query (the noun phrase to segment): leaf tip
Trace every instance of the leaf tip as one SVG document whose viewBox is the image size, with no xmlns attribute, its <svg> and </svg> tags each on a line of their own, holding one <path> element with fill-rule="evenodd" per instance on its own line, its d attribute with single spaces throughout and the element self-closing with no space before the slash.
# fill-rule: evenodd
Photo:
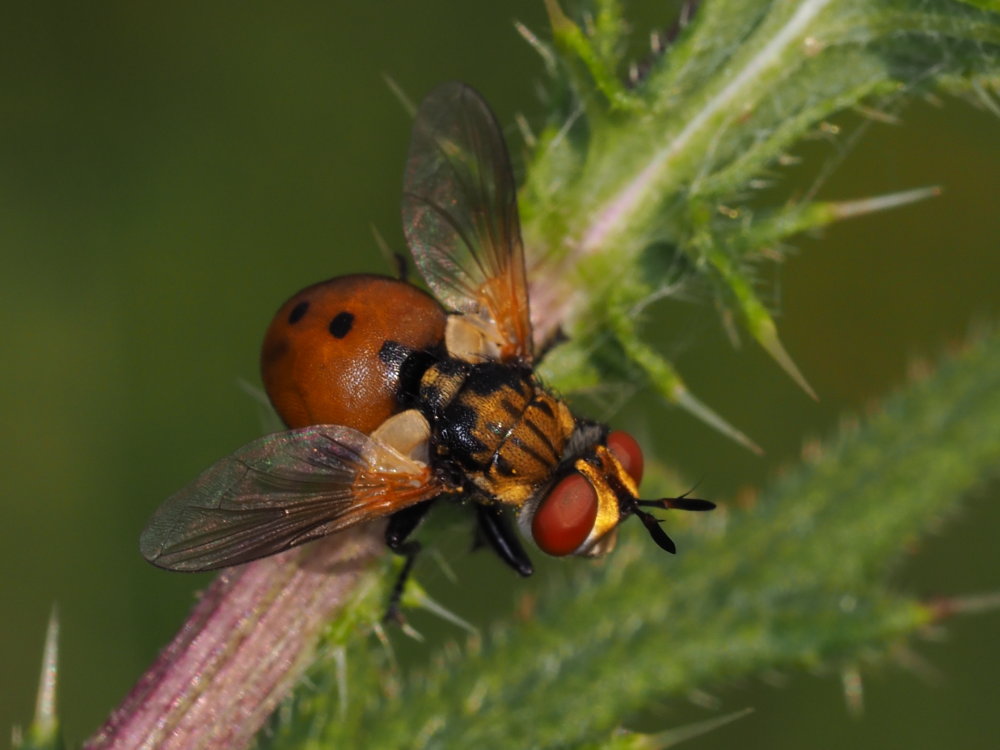
<svg viewBox="0 0 1000 750">
<path fill-rule="evenodd" d="M 857 217 L 876 212 L 883 211 L 940 196 L 944 190 L 939 186 L 928 186 L 924 187 L 849 201 L 835 202 L 829 205 L 833 220 L 839 220 Z"/>
<path fill-rule="evenodd" d="M 13 734 L 13 747 L 36 750 L 56 750 L 63 747 L 57 712 L 57 687 L 59 620 L 57 605 L 53 605 L 47 627 L 33 721 L 25 733 L 15 727 Z"/>
<path fill-rule="evenodd" d="M 665 750 L 676 746 L 688 740 L 702 736 L 753 713 L 754 709 L 750 707 L 719 717 L 671 729 L 654 734 L 632 734 L 626 735 L 628 742 L 623 742 L 618 746 L 632 750 Z"/>
<path fill-rule="evenodd" d="M 553 32 L 557 35 L 568 32 L 575 28 L 575 24 L 567 17 L 561 8 L 557 0 L 544 0 L 545 7 Z"/>
<path fill-rule="evenodd" d="M 864 713 L 864 695 L 862 673 L 856 665 L 850 665 L 841 671 L 841 679 L 845 702 L 849 713 L 855 719 L 861 718 Z"/>
<path fill-rule="evenodd" d="M 35 723 L 41 727 L 54 732 L 58 723 L 56 702 L 58 677 L 58 645 L 60 625 L 59 621 L 58 606 L 54 604 L 52 609 L 47 627 L 40 678 L 35 710 Z"/>
<path fill-rule="evenodd" d="M 979 614 L 1000 609 L 1000 590 L 983 594 L 953 597 L 939 597 L 932 599 L 924 604 L 926 610 L 931 621 L 936 622 L 959 615 Z"/>
<path fill-rule="evenodd" d="M 802 390 L 814 400 L 818 401 L 819 399 L 815 391 L 806 379 L 784 347 L 777 335 L 777 331 L 772 321 L 768 320 L 764 325 L 758 326 L 754 333 L 758 342 L 771 357 Z"/>
<path fill-rule="evenodd" d="M 757 455 L 764 455 L 764 450 L 745 434 L 727 421 L 717 413 L 697 398 L 682 385 L 675 389 L 672 399 L 676 404 L 721 433 Z"/>
</svg>

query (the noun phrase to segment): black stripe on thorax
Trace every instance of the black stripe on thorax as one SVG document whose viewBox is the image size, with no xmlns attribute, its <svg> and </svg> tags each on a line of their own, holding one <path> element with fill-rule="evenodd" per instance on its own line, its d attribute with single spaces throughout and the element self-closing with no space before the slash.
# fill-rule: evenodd
<svg viewBox="0 0 1000 750">
<path fill-rule="evenodd" d="M 534 420 L 525 420 L 525 424 L 540 441 L 543 442 L 552 454 L 552 461 L 557 461 L 560 456 L 553 443 L 549 434 L 543 430 L 539 426 Z"/>
<path fill-rule="evenodd" d="M 542 466 L 546 466 L 551 464 L 554 462 L 545 458 L 535 449 L 529 445 L 523 440 L 515 435 L 511 435 L 508 440 Z"/>
</svg>

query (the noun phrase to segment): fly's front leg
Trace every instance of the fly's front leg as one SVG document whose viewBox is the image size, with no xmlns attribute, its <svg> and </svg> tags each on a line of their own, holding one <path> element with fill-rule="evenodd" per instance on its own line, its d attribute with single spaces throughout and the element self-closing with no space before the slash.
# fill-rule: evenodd
<svg viewBox="0 0 1000 750">
<path fill-rule="evenodd" d="M 402 595 L 421 547 L 420 543 L 409 538 L 433 504 L 433 499 L 424 501 L 393 514 L 389 519 L 385 534 L 386 544 L 394 552 L 406 558 L 404 564 L 392 588 L 384 620 L 393 620 L 401 624 L 405 621 L 400 606 Z"/>
<path fill-rule="evenodd" d="M 533 574 L 533 566 L 516 533 L 510 526 L 501 508 L 491 505 L 476 504 L 478 524 L 481 536 L 505 563 L 523 577 L 527 577 Z"/>
</svg>

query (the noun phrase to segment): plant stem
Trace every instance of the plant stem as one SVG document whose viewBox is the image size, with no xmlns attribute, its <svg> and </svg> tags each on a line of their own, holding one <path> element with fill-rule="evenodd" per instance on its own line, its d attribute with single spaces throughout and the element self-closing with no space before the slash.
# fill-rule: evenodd
<svg viewBox="0 0 1000 750">
<path fill-rule="evenodd" d="M 223 571 L 204 593 L 181 629 L 102 727 L 84 746 L 86 750 L 147 748 L 151 749 L 245 747 L 310 663 L 318 638 L 335 613 L 361 593 L 375 589 L 374 562 L 386 551 L 380 524 L 347 531 L 283 553 Z"/>
</svg>

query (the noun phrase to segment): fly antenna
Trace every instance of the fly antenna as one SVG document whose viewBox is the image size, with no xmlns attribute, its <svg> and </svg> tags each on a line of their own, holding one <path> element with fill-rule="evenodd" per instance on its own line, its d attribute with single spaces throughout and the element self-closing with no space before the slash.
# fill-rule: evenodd
<svg viewBox="0 0 1000 750">
<path fill-rule="evenodd" d="M 660 525 L 663 521 L 641 508 L 675 509 L 691 511 L 709 511 L 716 507 L 715 503 L 704 499 L 688 497 L 692 489 L 677 497 L 652 500 L 643 500 L 637 499 L 632 502 L 631 512 L 641 520 L 654 542 L 662 549 L 672 554 L 676 554 L 676 545 Z"/>
<path fill-rule="evenodd" d="M 650 513 L 637 508 L 632 512 L 642 521 L 654 542 L 662 549 L 672 554 L 676 554 L 676 546 L 672 539 L 665 532 L 660 525 L 662 521 L 654 516 Z"/>
<path fill-rule="evenodd" d="M 690 493 L 696 489 L 697 485 L 679 496 L 671 498 L 662 498 L 654 500 L 637 500 L 635 505 L 646 507 L 665 509 L 665 510 L 674 509 L 690 511 L 708 511 L 713 509 L 717 506 L 714 502 L 702 499 L 689 497 Z"/>
</svg>

